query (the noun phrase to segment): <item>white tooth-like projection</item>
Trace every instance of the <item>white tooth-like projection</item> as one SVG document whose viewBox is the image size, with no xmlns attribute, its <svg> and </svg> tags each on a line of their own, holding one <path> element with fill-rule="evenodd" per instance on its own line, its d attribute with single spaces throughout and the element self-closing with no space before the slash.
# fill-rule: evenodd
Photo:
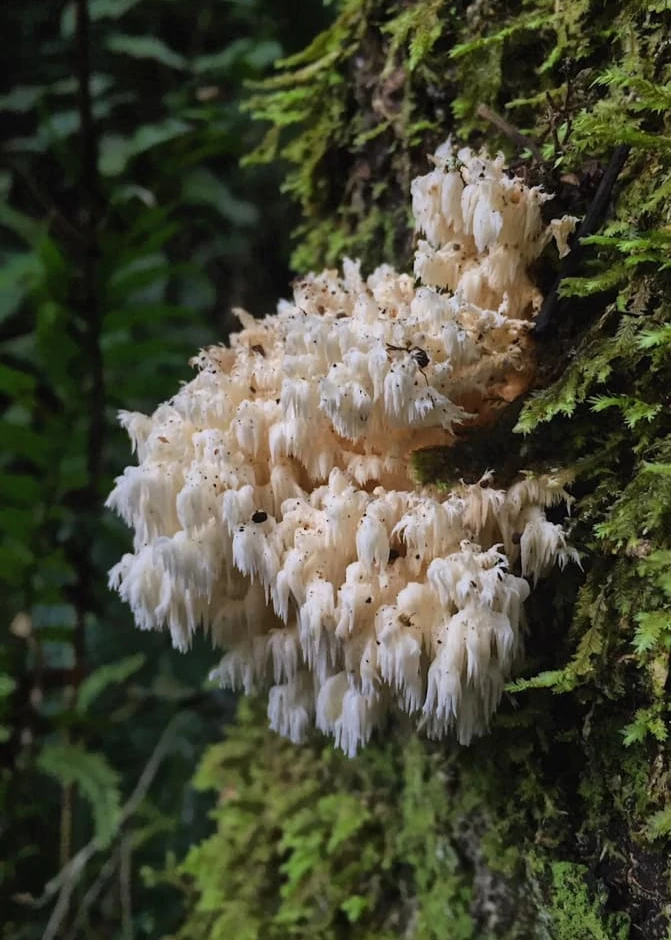
<svg viewBox="0 0 671 940">
<path fill-rule="evenodd" d="M 364 279 L 358 263 L 345 259 L 341 270 L 311 274 L 294 284 L 293 302 L 281 301 L 277 313 L 258 320 L 238 310 L 242 328 L 225 346 L 206 348 L 193 361 L 199 374 L 150 416 L 121 413 L 140 463 L 120 475 L 107 502 L 135 531 L 134 548 L 110 572 L 110 583 L 130 606 L 140 629 L 169 629 L 174 646 L 186 650 L 194 630 L 203 629 L 226 653 L 213 675 L 224 685 L 247 693 L 268 688 L 268 717 L 274 730 L 298 743 L 315 727 L 333 736 L 337 745 L 352 756 L 395 707 L 415 717 L 418 728 L 436 738 L 453 731 L 462 744 L 486 730 L 522 646 L 525 600 L 533 584 L 553 567 L 578 558 L 561 527 L 547 520 L 544 509 L 569 498 L 560 474 L 527 475 L 507 489 L 496 488 L 496 473 L 488 470 L 476 484 L 460 483 L 448 491 L 414 485 L 410 455 L 422 447 L 453 444 L 455 431 L 491 421 L 498 407 L 528 388 L 535 367 L 529 327 L 543 300 L 527 269 L 553 236 L 562 252 L 575 220 L 565 217 L 543 226 L 539 207 L 550 196 L 507 174 L 502 160 L 443 145 L 433 157 L 434 170 L 412 183 L 412 206 L 420 239 L 412 275 L 383 266 Z"/>
</svg>

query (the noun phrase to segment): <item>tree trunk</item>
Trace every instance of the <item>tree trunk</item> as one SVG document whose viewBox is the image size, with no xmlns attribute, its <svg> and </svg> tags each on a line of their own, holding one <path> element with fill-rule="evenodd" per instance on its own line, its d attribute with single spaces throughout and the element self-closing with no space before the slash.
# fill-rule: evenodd
<svg viewBox="0 0 671 940">
<path fill-rule="evenodd" d="M 407 268 L 412 246 L 407 214 L 409 180 L 429 168 L 426 156 L 446 137 L 506 154 L 514 170 L 557 194 L 550 211 L 589 217 L 589 244 L 575 242 L 568 270 L 543 259 L 536 274 L 550 299 L 537 340 L 539 367 L 536 387 L 481 438 L 466 437 L 456 448 L 422 453 L 416 468 L 424 481 L 449 481 L 494 468 L 500 480 L 540 466 L 574 469 L 571 539 L 581 552 L 583 569 L 558 571 L 531 595 L 525 676 L 512 684 L 488 736 L 468 748 L 424 743 L 399 726 L 352 763 L 308 748 L 302 755 L 263 732 L 251 752 L 267 782 L 260 799 L 269 846 L 254 904 L 271 904 L 259 922 L 264 936 L 357 937 L 661 938 L 670 936 L 668 666 L 671 631 L 671 483 L 669 235 L 671 183 L 671 14 L 662 0 L 478 0 L 474 2 L 346 0 L 334 25 L 255 94 L 251 106 L 273 124 L 255 159 L 288 159 L 287 188 L 303 209 L 293 262 L 298 272 L 334 265 L 345 255 L 361 258 L 365 269 L 384 261 Z M 352 828 L 351 859 L 337 862 L 336 826 L 317 796 L 325 791 L 347 802 L 355 793 L 365 820 Z M 331 833 L 315 852 L 308 883 L 290 867 L 306 831 Z M 229 741 L 205 784 L 252 786 L 248 772 L 230 770 Z M 191 937 L 207 931 L 233 897 L 223 892 L 217 915 L 190 923 Z M 300 894 L 303 906 L 284 935 L 278 913 Z M 224 869 L 236 855 L 222 821 L 208 856 L 227 840 Z M 293 802 L 286 788 L 305 786 L 306 775 L 319 781 L 318 789 Z M 195 854 L 190 871 L 203 891 L 208 879 Z M 238 745 L 253 734 L 247 718 Z M 309 907 L 308 898 L 320 894 L 321 906 Z M 296 821 L 308 812 L 306 830 Z"/>
</svg>

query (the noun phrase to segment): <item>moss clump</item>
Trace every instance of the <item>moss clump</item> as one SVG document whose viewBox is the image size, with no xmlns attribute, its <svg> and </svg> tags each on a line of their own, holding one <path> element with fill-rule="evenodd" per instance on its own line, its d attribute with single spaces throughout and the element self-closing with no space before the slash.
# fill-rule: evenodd
<svg viewBox="0 0 671 940">
<path fill-rule="evenodd" d="M 426 167 L 426 154 L 447 135 L 519 155 L 518 143 L 481 116 L 482 105 L 499 112 L 533 140 L 545 163 L 530 170 L 543 176 L 572 203 L 584 203 L 585 192 L 576 192 L 567 175 L 588 160 L 593 164 L 610 147 L 622 142 L 664 151 L 666 136 L 646 129 L 646 108 L 637 105 L 645 93 L 657 114 L 666 107 L 669 91 L 656 74 L 657 48 L 663 41 L 663 3 L 609 0 L 598 4 L 588 0 L 557 4 L 554 0 L 474 0 L 419 0 L 389 3 L 372 0 L 342 0 L 334 23 L 302 52 L 277 63 L 277 74 L 256 86 L 247 107 L 270 127 L 260 146 L 248 158 L 249 162 L 287 161 L 288 167 L 284 188 L 298 203 L 303 221 L 296 232 L 294 267 L 300 272 L 338 263 L 344 252 L 361 258 L 368 267 L 383 261 L 401 264 L 409 258 L 411 243 L 406 197 L 411 178 Z M 590 190 L 586 176 L 578 188 Z"/>
<path fill-rule="evenodd" d="M 195 899 L 184 937 L 236 935 L 298 937 L 622 938 L 640 936 L 661 940 L 671 931 L 669 695 L 671 631 L 671 277 L 668 259 L 671 217 L 671 13 L 665 0 L 471 2 L 345 0 L 332 27 L 255 94 L 250 106 L 274 126 L 256 158 L 288 160 L 287 188 L 304 213 L 294 263 L 301 270 L 335 263 L 343 252 L 362 257 L 366 266 L 384 260 L 403 265 L 413 241 L 404 209 L 409 181 L 435 143 L 450 131 L 470 143 L 504 148 L 519 170 L 553 188 L 561 207 L 584 214 L 615 145 L 632 147 L 603 228 L 583 246 L 580 269 L 564 288 L 556 334 L 539 344 L 539 388 L 490 435 L 420 457 L 418 475 L 444 484 L 504 462 L 503 476 L 539 466 L 571 467 L 575 473 L 572 541 L 582 550 L 583 569 L 556 573 L 530 601 L 528 660 L 487 737 L 467 750 L 434 747 L 406 735 L 399 726 L 351 763 L 316 746 L 300 751 L 277 741 L 249 719 L 210 757 L 208 784 L 239 795 L 220 805 L 215 836 L 191 854 L 178 876 L 190 882 Z M 536 157 L 480 116 L 482 103 L 500 113 L 533 143 Z M 556 272 L 540 270 L 548 285 Z"/>
<path fill-rule="evenodd" d="M 587 867 L 565 862 L 556 862 L 550 867 L 551 883 L 547 911 L 553 925 L 553 936 L 558 940 L 627 940 L 629 933 L 629 925 L 626 919 L 619 915 L 604 915 L 604 905 L 607 899 L 604 893 L 590 893 L 588 886 L 589 873 Z"/>
<path fill-rule="evenodd" d="M 425 759 L 415 746 L 405 756 L 393 745 L 373 749 L 355 761 L 320 745 L 297 749 L 260 726 L 258 709 L 247 701 L 241 702 L 237 725 L 231 728 L 225 741 L 211 749 L 197 773 L 195 785 L 221 794 L 214 814 L 216 834 L 190 852 L 185 861 L 166 876 L 193 897 L 192 913 L 179 936 L 193 940 L 200 938 L 325 938 L 391 938 L 403 935 L 416 920 L 424 924 L 426 911 L 418 913 L 416 898 L 425 894 L 443 924 L 446 910 L 455 911 L 455 918 L 470 924 L 467 895 L 449 839 L 440 835 L 445 813 L 440 777 L 429 776 L 422 764 Z M 418 779 L 427 780 L 430 788 L 422 799 L 421 808 L 403 801 L 404 779 L 410 779 L 409 794 Z M 433 829 L 432 845 L 423 841 L 421 887 L 415 889 L 414 878 L 420 856 L 418 840 L 425 839 Z M 429 919 L 419 935 L 438 939 L 434 919 Z"/>
<path fill-rule="evenodd" d="M 352 760 L 318 744 L 297 750 L 262 727 L 258 709 L 245 700 L 226 740 L 210 749 L 196 776 L 196 786 L 216 791 L 215 833 L 161 877 L 185 891 L 190 916 L 177 937 L 187 940 L 238 938 L 385 940 L 404 936 L 427 940 L 483 940 L 491 938 L 558 940 L 623 940 L 628 934 L 628 917 L 607 911 L 607 891 L 586 865 L 553 860 L 549 847 L 558 847 L 565 818 L 561 787 L 550 780 L 546 754 L 513 744 L 506 756 L 488 755 L 485 741 L 464 759 L 462 751 L 449 755 L 396 729 L 385 746 L 372 747 Z M 497 732 L 509 746 L 520 733 L 517 719 L 504 721 Z M 546 846 L 537 844 L 542 831 Z"/>
<path fill-rule="evenodd" d="M 394 5 L 394 16 L 389 16 L 381 5 L 361 0 L 345 0 L 333 25 L 301 53 L 278 63 L 279 74 L 260 84 L 248 103 L 255 116 L 272 124 L 264 140 L 248 160 L 255 163 L 284 158 L 290 165 L 284 188 L 299 204 L 303 221 L 297 230 L 293 264 L 298 272 L 335 264 L 346 254 L 362 258 L 367 266 L 409 255 L 410 242 L 407 192 L 418 162 L 424 169 L 427 137 L 439 141 L 450 92 L 433 68 L 437 47 L 456 40 L 457 7 L 442 0 Z M 434 87 L 431 113 L 425 113 L 427 85 Z"/>
</svg>

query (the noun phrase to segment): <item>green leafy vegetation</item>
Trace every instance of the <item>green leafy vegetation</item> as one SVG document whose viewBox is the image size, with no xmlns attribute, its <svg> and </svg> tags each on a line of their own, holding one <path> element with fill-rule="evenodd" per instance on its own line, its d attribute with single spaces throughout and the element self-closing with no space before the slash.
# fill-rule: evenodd
<svg viewBox="0 0 671 940">
<path fill-rule="evenodd" d="M 111 767 L 104 756 L 78 745 L 53 743 L 45 745 L 37 760 L 37 769 L 54 777 L 65 790 L 76 784 L 81 794 L 88 802 L 93 815 L 93 837 L 103 847 L 110 843 L 114 835 L 119 818 L 120 800 L 119 776 Z"/>
<path fill-rule="evenodd" d="M 192 939 L 243 936 L 247 938 L 390 938 L 402 935 L 434 940 L 448 936 L 465 940 L 488 937 L 626 940 L 630 924 L 625 916 L 608 912 L 606 891 L 594 884 L 585 865 L 549 860 L 525 833 L 536 813 L 548 843 L 558 845 L 563 812 L 558 789 L 529 751 L 503 757 L 488 756 L 488 745 L 477 745 L 471 759 L 404 736 L 401 727 L 353 760 L 316 743 L 297 750 L 264 728 L 259 708 L 245 700 L 224 741 L 208 749 L 194 780 L 196 787 L 216 790 L 215 833 L 162 873 L 146 872 L 150 883 L 164 882 L 184 892 L 192 910 L 178 937 Z M 521 732 L 504 724 L 495 730 L 509 746 Z M 523 770 L 528 760 L 540 776 L 526 783 Z"/>
<path fill-rule="evenodd" d="M 200 345 L 226 338 L 231 306 L 242 303 L 261 313 L 287 288 L 287 208 L 277 196 L 278 176 L 270 170 L 240 172 L 238 160 L 260 137 L 240 108 L 245 81 L 259 77 L 276 56 L 310 39 L 322 21 L 320 9 L 306 15 L 297 30 L 284 3 L 202 3 L 197 10 L 165 0 L 79 0 L 57 4 L 24 4 L 5 11 L 0 119 L 3 129 L 0 165 L 0 551 L 4 630 L 0 643 L 0 900 L 2 938 L 160 936 L 180 923 L 180 900 L 142 885 L 141 866 L 162 863 L 168 851 L 180 852 L 207 831 L 207 799 L 185 789 L 198 756 L 232 706 L 228 698 L 201 686 L 212 654 L 202 645 L 191 662 L 177 659 L 163 637 L 140 635 L 106 588 L 106 571 L 127 547 L 127 533 L 102 507 L 113 477 L 127 462 L 127 443 L 115 425 L 118 408 L 151 409 L 189 376 L 187 360 Z"/>
</svg>

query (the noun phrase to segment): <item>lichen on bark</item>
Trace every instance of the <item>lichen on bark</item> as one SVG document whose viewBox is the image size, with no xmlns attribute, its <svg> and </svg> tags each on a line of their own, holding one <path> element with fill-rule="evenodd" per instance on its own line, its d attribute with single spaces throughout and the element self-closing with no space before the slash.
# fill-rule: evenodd
<svg viewBox="0 0 671 940">
<path fill-rule="evenodd" d="M 551 212 L 586 213 L 613 150 L 622 143 L 632 148 L 612 195 L 606 222 L 580 251 L 580 268 L 563 286 L 553 333 L 539 341 L 540 366 L 536 391 L 501 418 L 497 429 L 450 451 L 431 451 L 418 460 L 417 475 L 445 485 L 493 467 L 510 479 L 523 468 L 571 467 L 576 473 L 571 538 L 583 553 L 583 571 L 556 573 L 530 603 L 528 661 L 486 738 L 467 749 L 423 744 L 397 725 L 390 740 L 356 758 L 353 766 L 313 746 L 297 758 L 248 718 L 223 746 L 222 760 L 206 781 L 228 793 L 216 835 L 193 855 L 185 870 L 197 890 L 188 937 L 213 936 L 236 900 L 225 886 L 226 868 L 238 863 L 223 844 L 242 822 L 245 789 L 229 781 L 250 778 L 280 807 L 270 826 L 250 829 L 265 865 L 263 886 L 249 888 L 250 907 L 259 908 L 246 936 L 353 937 L 663 938 L 670 936 L 668 666 L 671 637 L 671 431 L 668 394 L 671 383 L 671 291 L 668 256 L 671 239 L 671 13 L 663 0 L 489 2 L 343 0 L 333 26 L 253 93 L 249 105 L 271 128 L 253 159 L 287 161 L 286 188 L 303 211 L 294 257 L 296 270 L 319 269 L 349 253 L 370 268 L 378 262 L 407 263 L 413 239 L 405 209 L 410 178 L 426 168 L 426 155 L 449 132 L 460 142 L 503 149 L 515 169 L 559 192 Z M 301 803 L 293 761 L 300 761 L 302 778 L 327 779 L 333 805 L 312 794 Z M 545 262 L 538 273 L 548 290 L 557 273 Z M 353 799 L 367 820 L 364 827 L 351 823 Z M 244 751 L 243 735 L 259 735 L 254 749 Z M 319 919 L 306 899 L 320 896 Z M 222 865 L 216 891 L 211 880 L 215 865 Z M 342 851 L 361 855 L 343 867 Z M 341 797 L 347 824 L 333 808 Z M 317 850 L 310 824 L 321 832 Z"/>
</svg>

